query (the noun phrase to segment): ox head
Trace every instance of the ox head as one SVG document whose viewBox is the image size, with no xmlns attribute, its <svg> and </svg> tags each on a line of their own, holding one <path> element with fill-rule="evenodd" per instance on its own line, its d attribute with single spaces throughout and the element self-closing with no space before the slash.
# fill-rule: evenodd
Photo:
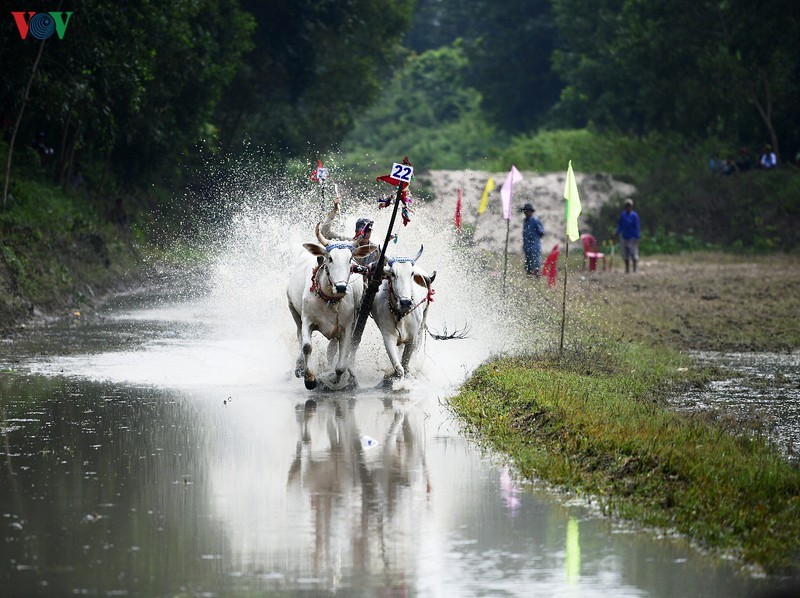
<svg viewBox="0 0 800 598">
<path fill-rule="evenodd" d="M 352 243 L 327 240 L 320 230 L 319 222 L 316 227 L 316 235 L 320 244 L 310 243 L 304 243 L 304 248 L 317 258 L 317 262 L 326 272 L 332 288 L 338 294 L 346 294 L 351 270 L 351 260 L 355 257 L 362 257 L 369 254 L 372 249 L 368 246 L 355 247 Z"/>
<path fill-rule="evenodd" d="M 384 269 L 384 277 L 389 280 L 391 291 L 389 301 L 393 302 L 393 309 L 400 314 L 406 314 L 413 308 L 413 282 L 427 289 L 433 281 L 436 275 L 430 276 L 416 266 L 416 262 L 423 253 L 422 245 L 414 258 L 404 257 L 389 258 Z"/>
</svg>

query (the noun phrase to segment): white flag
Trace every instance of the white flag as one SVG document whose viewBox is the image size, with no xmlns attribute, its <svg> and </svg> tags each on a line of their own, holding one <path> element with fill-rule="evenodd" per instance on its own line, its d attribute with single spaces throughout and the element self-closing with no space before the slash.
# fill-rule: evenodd
<svg viewBox="0 0 800 598">
<path fill-rule="evenodd" d="M 511 216 L 512 203 L 513 185 L 523 180 L 521 173 L 512 164 L 512 167 L 501 190 L 501 195 L 503 207 L 503 218 L 509 221 Z"/>
</svg>

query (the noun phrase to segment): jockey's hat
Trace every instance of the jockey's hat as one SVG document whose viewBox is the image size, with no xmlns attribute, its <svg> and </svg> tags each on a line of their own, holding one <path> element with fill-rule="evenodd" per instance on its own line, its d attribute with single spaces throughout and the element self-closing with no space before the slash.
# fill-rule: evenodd
<svg viewBox="0 0 800 598">
<path fill-rule="evenodd" d="M 367 218 L 361 218 L 356 221 L 355 230 L 356 234 L 364 233 L 368 232 L 372 230 L 373 221 Z"/>
</svg>

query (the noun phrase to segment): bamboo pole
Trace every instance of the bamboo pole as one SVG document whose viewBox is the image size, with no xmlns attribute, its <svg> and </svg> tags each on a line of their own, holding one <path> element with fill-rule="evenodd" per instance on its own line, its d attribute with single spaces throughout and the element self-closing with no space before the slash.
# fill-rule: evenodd
<svg viewBox="0 0 800 598">
<path fill-rule="evenodd" d="M 382 244 L 380 255 L 361 303 L 356 321 L 352 339 L 352 351 L 351 358 L 354 356 L 360 344 L 367 317 L 368 317 L 375 296 L 382 281 L 383 266 L 385 261 L 385 254 L 390 241 L 402 193 L 407 188 L 408 184 L 401 183 L 398 187 L 392 214 L 384 243 Z"/>
<path fill-rule="evenodd" d="M 561 357 L 563 353 L 564 338 L 566 315 L 566 303 L 567 283 L 568 263 L 569 241 L 569 237 L 566 240 L 564 267 L 564 279 L 563 292 L 562 311 L 562 315 L 559 350 L 559 357 Z"/>
<path fill-rule="evenodd" d="M 510 217 L 507 221 L 507 227 L 505 243 L 504 258 L 503 284 L 503 294 L 505 294 L 506 288 L 507 263 L 508 259 L 508 250 L 510 227 Z"/>
</svg>

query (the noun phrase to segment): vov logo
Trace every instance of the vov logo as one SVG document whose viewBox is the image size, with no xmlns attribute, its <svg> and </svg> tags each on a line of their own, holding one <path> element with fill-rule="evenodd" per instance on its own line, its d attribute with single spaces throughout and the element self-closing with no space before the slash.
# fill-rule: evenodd
<svg viewBox="0 0 800 598">
<path fill-rule="evenodd" d="M 63 39 L 64 35 L 73 12 L 22 12 L 11 12 L 19 32 L 21 39 L 25 40 L 29 34 L 35 38 L 41 40 L 49 39 L 55 32 L 59 39 Z"/>
</svg>

